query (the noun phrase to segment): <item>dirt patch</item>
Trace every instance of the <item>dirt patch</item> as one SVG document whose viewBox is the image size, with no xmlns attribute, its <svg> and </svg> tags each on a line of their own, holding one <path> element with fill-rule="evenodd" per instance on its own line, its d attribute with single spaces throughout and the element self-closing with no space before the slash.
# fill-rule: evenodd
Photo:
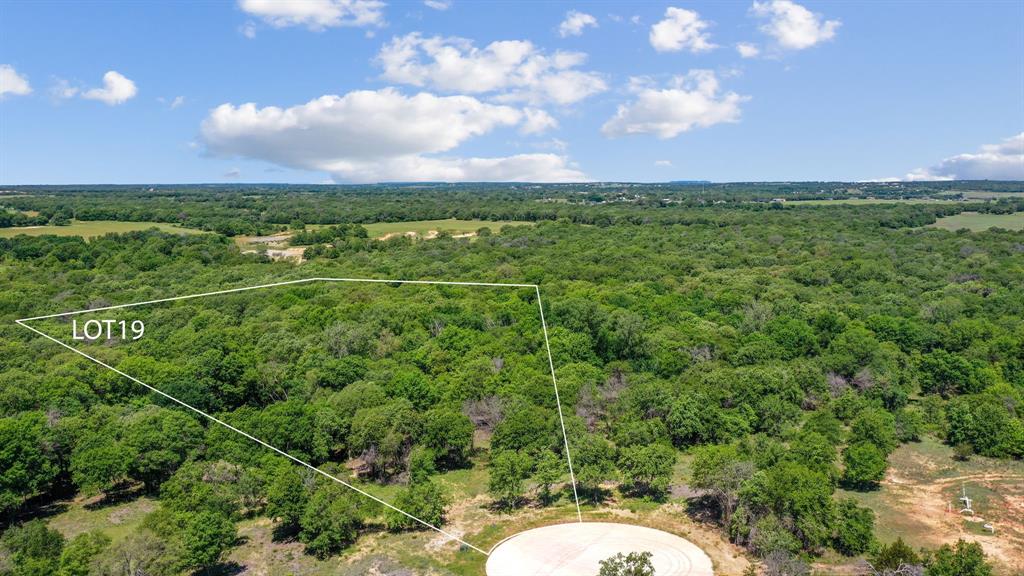
<svg viewBox="0 0 1024 576">
<path fill-rule="evenodd" d="M 1024 467 L 1021 463 L 975 457 L 969 462 L 958 462 L 952 459 L 952 450 L 932 440 L 917 444 L 910 444 L 900 447 L 891 458 L 889 470 L 878 491 L 861 493 L 847 493 L 877 513 L 876 527 L 878 536 L 885 543 L 901 536 L 912 547 L 925 547 L 933 549 L 960 539 L 979 543 L 991 560 L 997 574 L 1024 574 Z M 972 500 L 973 515 L 959 513 L 964 505 L 959 499 L 965 492 Z M 985 528 L 986 523 L 994 527 L 994 533 Z"/>
</svg>

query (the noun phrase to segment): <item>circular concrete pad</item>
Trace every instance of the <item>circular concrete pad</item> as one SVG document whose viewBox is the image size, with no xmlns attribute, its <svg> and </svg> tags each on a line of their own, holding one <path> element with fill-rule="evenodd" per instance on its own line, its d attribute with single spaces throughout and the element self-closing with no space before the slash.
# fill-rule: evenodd
<svg viewBox="0 0 1024 576">
<path fill-rule="evenodd" d="M 554 525 L 526 531 L 513 536 L 497 544 L 491 553 L 486 564 L 486 576 L 596 576 L 600 568 L 599 562 L 618 553 L 651 551 L 656 576 L 713 576 L 712 561 L 702 550 L 688 540 L 660 530 L 626 524 L 586 522 Z"/>
</svg>

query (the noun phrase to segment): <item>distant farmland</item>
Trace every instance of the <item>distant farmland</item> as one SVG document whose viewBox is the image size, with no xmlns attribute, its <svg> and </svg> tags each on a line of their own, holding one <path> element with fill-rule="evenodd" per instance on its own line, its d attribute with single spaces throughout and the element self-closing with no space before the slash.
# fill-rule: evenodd
<svg viewBox="0 0 1024 576">
<path fill-rule="evenodd" d="M 8 238 L 23 234 L 31 236 L 51 235 L 64 236 L 81 236 L 87 239 L 111 233 L 121 233 L 145 230 L 155 228 L 161 231 L 180 234 L 193 234 L 203 232 L 199 230 L 186 228 L 165 223 L 147 222 L 101 221 L 80 221 L 76 220 L 67 226 L 44 226 L 0 228 L 0 237 Z"/>
<path fill-rule="evenodd" d="M 1024 230 L 1024 211 L 1011 214 L 988 214 L 973 212 L 964 212 L 959 214 L 940 218 L 930 226 L 953 231 L 965 228 L 974 231 L 980 231 L 995 227 L 1011 230 Z"/>
<path fill-rule="evenodd" d="M 363 225 L 371 237 L 377 238 L 390 235 L 412 233 L 423 236 L 433 232 L 450 232 L 454 234 L 463 234 L 476 232 L 480 228 L 487 227 L 496 232 L 503 226 L 529 225 L 533 223 L 520 221 L 495 221 L 473 220 L 443 219 L 445 220 L 428 220 L 401 222 L 382 222 Z"/>
</svg>

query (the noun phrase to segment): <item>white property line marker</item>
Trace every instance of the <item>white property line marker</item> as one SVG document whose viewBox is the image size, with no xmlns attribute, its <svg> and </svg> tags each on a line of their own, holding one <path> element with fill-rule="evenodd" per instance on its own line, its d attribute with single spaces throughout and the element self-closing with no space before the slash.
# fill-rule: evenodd
<svg viewBox="0 0 1024 576">
<path fill-rule="evenodd" d="M 350 282 L 398 284 L 534 288 L 538 300 L 543 332 L 555 394 L 578 518 L 582 522 L 581 512 L 567 436 L 563 417 L 540 293 L 539 285 L 528 284 L 410 280 L 398 280 L 316 277 L 238 288 L 118 305 L 24 318 L 14 321 L 19 325 L 188 409 L 285 457 L 378 503 L 407 517 L 420 524 L 485 555 L 489 553 L 440 528 L 418 518 L 345 481 L 330 474 L 183 401 L 160 390 L 54 337 L 26 324 L 31 321 L 154 304 L 296 284 L 321 281 L 328 282 Z"/>
</svg>

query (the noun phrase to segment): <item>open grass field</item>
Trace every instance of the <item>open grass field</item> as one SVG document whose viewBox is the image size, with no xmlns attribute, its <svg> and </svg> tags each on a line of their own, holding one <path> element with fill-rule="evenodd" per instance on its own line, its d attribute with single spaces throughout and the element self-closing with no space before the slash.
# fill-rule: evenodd
<svg viewBox="0 0 1024 576">
<path fill-rule="evenodd" d="M 1013 230 L 1024 230 L 1024 211 L 1011 214 L 988 214 L 973 212 L 965 212 L 939 219 L 931 226 L 952 231 L 965 228 L 973 231 L 980 231 L 995 227 Z"/>
<path fill-rule="evenodd" d="M 882 542 L 890 542 L 901 536 L 910 546 L 934 548 L 961 539 L 980 542 L 996 568 L 996 574 L 1007 575 L 1024 574 L 1024 463 L 975 456 L 965 463 L 952 459 L 953 449 L 927 437 L 923 442 L 900 446 L 890 457 L 890 468 L 879 489 L 871 492 L 848 492 L 840 490 L 840 496 L 850 496 L 876 512 L 876 535 Z M 959 514 L 958 499 L 963 489 L 974 501 L 975 518 Z M 993 523 L 996 532 L 990 533 L 982 528 L 985 523 Z"/>
<path fill-rule="evenodd" d="M 1024 197 L 1024 191 L 1020 192 L 1004 192 L 982 191 L 964 191 L 959 193 L 967 200 L 996 200 L 1006 198 L 1015 198 Z M 949 192 L 947 193 L 940 193 L 939 196 L 952 195 L 959 192 Z"/>
<path fill-rule="evenodd" d="M 53 235 L 62 236 L 81 236 L 87 239 L 111 233 L 121 233 L 144 230 L 155 228 L 165 232 L 184 234 L 203 233 L 199 230 L 185 228 L 165 223 L 147 222 L 101 221 L 80 221 L 76 220 L 67 226 L 45 226 L 0 228 L 0 237 L 8 238 L 23 234 L 31 236 Z"/>
<path fill-rule="evenodd" d="M 821 200 L 792 200 L 787 202 L 787 204 L 802 206 L 821 206 L 844 205 L 866 205 L 889 204 L 947 204 L 959 202 L 956 200 L 938 200 L 927 198 L 897 199 L 855 198 L 847 198 L 845 199 Z"/>
<path fill-rule="evenodd" d="M 432 232 L 439 232 L 446 231 L 455 234 L 463 234 L 472 233 L 483 227 L 487 227 L 496 232 L 503 226 L 533 225 L 529 222 L 517 221 L 493 221 L 447 219 L 443 220 L 429 220 L 402 222 L 382 222 L 362 225 L 367 229 L 370 236 L 377 238 L 391 235 L 413 233 L 422 236 L 428 236 Z"/>
</svg>

